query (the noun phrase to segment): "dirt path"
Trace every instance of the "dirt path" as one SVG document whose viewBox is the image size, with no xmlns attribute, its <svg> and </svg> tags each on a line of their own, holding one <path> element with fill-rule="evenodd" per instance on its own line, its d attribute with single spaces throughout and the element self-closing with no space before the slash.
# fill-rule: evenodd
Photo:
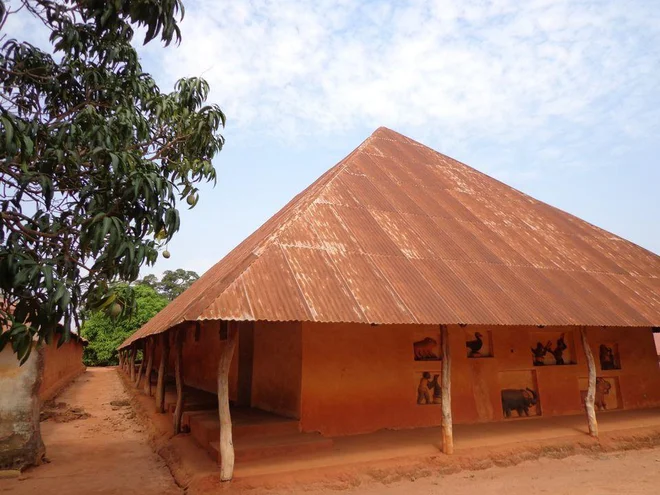
<svg viewBox="0 0 660 495">
<path fill-rule="evenodd" d="M 660 491 L 660 448 L 651 449 L 555 459 L 545 458 L 524 462 L 516 466 L 502 468 L 496 467 L 478 471 L 465 471 L 450 475 L 440 476 L 427 473 L 425 477 L 403 480 L 388 484 L 372 483 L 337 491 L 341 487 L 341 479 L 335 487 L 304 491 L 305 495 L 389 495 L 437 495 L 450 493 L 454 495 L 527 495 L 534 494 L 569 495 L 577 494 L 586 495 L 624 494 L 629 495 L 657 495 Z"/>
<path fill-rule="evenodd" d="M 41 423 L 43 439 L 46 445 L 49 463 L 27 471 L 17 480 L 0 480 L 0 493 L 49 495 L 54 494 L 117 495 L 121 494 L 160 495 L 173 495 L 184 493 L 174 482 L 166 465 L 151 449 L 142 426 L 137 422 L 117 372 L 114 368 L 90 368 L 56 399 L 60 406 L 51 408 L 51 417 Z"/>
<path fill-rule="evenodd" d="M 42 423 L 42 431 L 50 463 L 28 471 L 16 480 L 0 480 L 0 494 L 64 494 L 117 495 L 121 494 L 160 495 L 181 495 L 184 491 L 176 486 L 165 464 L 149 447 L 143 427 L 136 419 L 116 369 L 91 368 L 57 399 L 57 403 L 47 411 L 51 417 Z M 371 482 L 356 484 L 339 475 L 320 483 L 302 484 L 293 483 L 288 487 L 251 489 L 249 493 L 323 495 L 437 495 L 448 493 L 455 495 L 527 495 L 531 493 L 559 495 L 579 493 L 583 495 L 624 494 L 631 495 L 657 495 L 660 485 L 660 447 L 651 449 L 568 457 L 564 459 L 543 458 L 504 468 L 491 468 L 479 471 L 463 471 L 456 474 L 440 475 L 427 471 L 419 472 L 417 476 L 398 479 L 386 470 L 374 471 Z M 212 486 L 207 493 L 212 493 L 220 487 Z M 394 482 L 380 483 L 383 478 Z"/>
</svg>

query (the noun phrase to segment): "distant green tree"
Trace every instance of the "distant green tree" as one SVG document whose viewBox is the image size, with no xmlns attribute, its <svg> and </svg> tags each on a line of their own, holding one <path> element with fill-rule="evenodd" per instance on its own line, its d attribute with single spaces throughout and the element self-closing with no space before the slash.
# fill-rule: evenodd
<svg viewBox="0 0 660 495">
<path fill-rule="evenodd" d="M 153 288 L 161 295 L 171 301 L 177 297 L 191 286 L 200 276 L 195 272 L 182 269 L 166 270 L 160 280 L 152 274 L 146 276 L 137 283 L 147 285 Z"/>
<path fill-rule="evenodd" d="M 159 294 L 150 286 L 141 284 L 131 288 L 135 298 L 136 307 L 131 316 L 121 316 L 113 318 L 103 311 L 92 312 L 87 320 L 82 324 L 82 336 L 90 342 L 84 351 L 83 360 L 87 366 L 105 366 L 118 364 L 117 347 L 129 336 L 146 323 L 157 313 L 168 304 L 168 300 Z M 122 292 L 128 290 L 128 286 L 122 285 L 115 289 L 120 296 Z"/>
</svg>

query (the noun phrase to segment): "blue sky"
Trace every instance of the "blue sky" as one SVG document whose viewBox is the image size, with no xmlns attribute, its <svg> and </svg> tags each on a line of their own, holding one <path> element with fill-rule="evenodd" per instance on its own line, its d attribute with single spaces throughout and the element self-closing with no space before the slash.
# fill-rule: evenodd
<svg viewBox="0 0 660 495">
<path fill-rule="evenodd" d="M 606 1 L 527 0 L 475 1 L 452 0 L 370 1 L 244 1 L 187 0 L 181 45 L 164 48 L 155 43 L 140 49 L 144 67 L 168 90 L 179 77 L 202 75 L 212 85 L 211 99 L 227 112 L 226 146 L 215 161 L 219 179 L 216 188 L 203 187 L 199 204 L 182 215 L 182 229 L 169 247 L 172 257 L 144 270 L 144 274 L 182 267 L 203 273 L 295 195 L 357 146 L 379 126 L 387 126 L 532 195 L 660 254 L 660 49 L 660 3 L 648 0 Z"/>
</svg>

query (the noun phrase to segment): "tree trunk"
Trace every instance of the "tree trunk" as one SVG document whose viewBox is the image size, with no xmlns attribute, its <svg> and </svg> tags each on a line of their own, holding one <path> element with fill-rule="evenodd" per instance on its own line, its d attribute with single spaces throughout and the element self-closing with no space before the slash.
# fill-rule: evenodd
<svg viewBox="0 0 660 495">
<path fill-rule="evenodd" d="M 175 369 L 176 389 L 177 395 L 176 406 L 173 418 L 174 434 L 180 433 L 181 429 L 181 422 L 183 410 L 184 397 L 183 376 L 183 354 L 182 352 L 183 342 L 185 335 L 185 330 L 181 329 L 174 334 L 175 342 Z"/>
<path fill-rule="evenodd" d="M 146 348 L 147 347 L 143 348 L 143 355 L 138 369 L 137 374 L 135 381 L 135 387 L 139 389 L 139 387 L 144 369 L 145 361 Z"/>
<path fill-rule="evenodd" d="M 169 357 L 169 339 L 167 333 L 160 333 L 161 345 L 161 359 L 159 365 L 158 377 L 156 395 L 156 412 L 165 413 L 164 405 L 165 397 L 165 377 L 167 369 L 167 364 Z"/>
<path fill-rule="evenodd" d="M 580 331 L 581 339 L 587 362 L 588 370 L 588 386 L 587 395 L 585 399 L 585 406 L 588 422 L 589 434 L 593 437 L 598 437 L 598 427 L 595 410 L 596 375 L 596 370 L 594 358 L 589 345 L 585 327 L 580 327 Z"/>
<path fill-rule="evenodd" d="M 235 324 L 230 324 L 231 326 L 227 334 L 227 340 L 225 340 L 219 361 L 217 377 L 219 412 L 220 428 L 219 451 L 221 466 L 221 481 L 229 481 L 233 478 L 234 462 L 235 459 L 232 436 L 232 427 L 229 404 L 229 380 L 228 376 L 233 355 L 235 350 L 237 338 Z"/>
<path fill-rule="evenodd" d="M 453 454 L 453 424 L 451 406 L 451 357 L 448 336 L 448 330 L 446 326 L 442 324 L 441 329 L 442 357 L 442 384 L 441 388 L 442 394 L 442 448 L 444 453 L 449 455 Z"/>
<path fill-rule="evenodd" d="M 145 382 L 143 390 L 146 395 L 151 396 L 151 375 L 153 368 L 153 363 L 155 351 L 155 338 L 151 337 L 153 338 L 149 338 L 147 346 L 148 346 L 148 354 L 147 365 L 145 375 Z"/>
<path fill-rule="evenodd" d="M 137 351 L 137 347 L 134 343 L 131 349 L 131 354 L 129 366 L 130 366 L 130 377 L 131 381 L 135 381 L 135 363 Z"/>
</svg>

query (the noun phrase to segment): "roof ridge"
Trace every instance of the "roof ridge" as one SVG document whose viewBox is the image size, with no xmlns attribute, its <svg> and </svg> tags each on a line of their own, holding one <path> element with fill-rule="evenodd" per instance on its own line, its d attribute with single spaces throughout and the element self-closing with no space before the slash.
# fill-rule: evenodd
<svg viewBox="0 0 660 495">
<path fill-rule="evenodd" d="M 279 239 L 279 237 L 291 223 L 307 212 L 310 207 L 314 204 L 320 195 L 336 178 L 346 167 L 350 159 L 364 148 L 375 136 L 378 131 L 387 128 L 380 127 L 368 137 L 355 149 L 315 181 L 293 198 L 283 209 L 294 202 L 293 210 L 276 230 L 266 237 L 253 248 L 250 252 L 256 255 L 254 259 L 244 267 L 245 268 L 235 275 L 233 280 L 226 285 L 225 288 L 209 299 L 207 304 L 199 310 L 199 315 L 203 314 L 225 290 L 254 264 L 271 244 Z M 298 202 L 306 198 L 310 200 L 303 207 L 296 208 Z M 315 191 L 310 191 L 313 187 Z"/>
</svg>

